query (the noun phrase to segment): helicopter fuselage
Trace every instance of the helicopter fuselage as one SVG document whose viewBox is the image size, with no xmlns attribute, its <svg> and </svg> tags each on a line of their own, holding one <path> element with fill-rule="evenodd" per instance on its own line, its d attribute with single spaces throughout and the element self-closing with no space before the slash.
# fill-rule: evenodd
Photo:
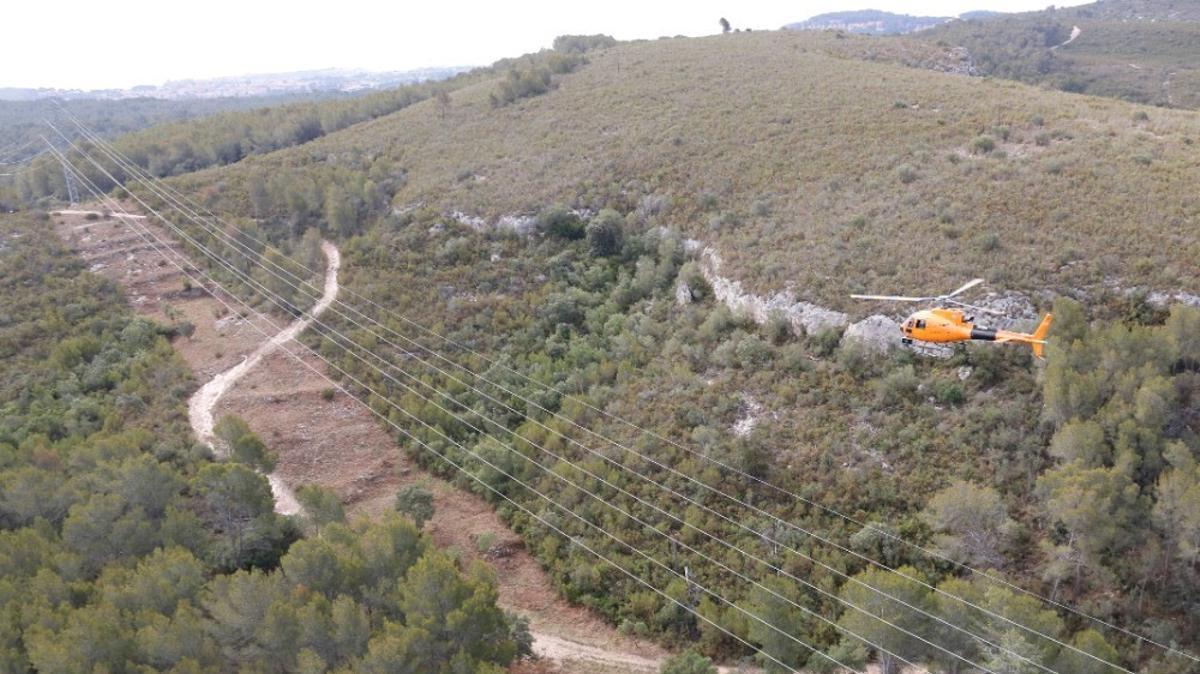
<svg viewBox="0 0 1200 674">
<path fill-rule="evenodd" d="M 903 343 L 910 344 L 916 341 L 932 343 L 948 343 L 974 340 L 1001 343 L 1021 343 L 1029 345 L 1035 357 L 1043 358 L 1047 335 L 1053 316 L 1047 313 L 1033 333 L 1024 333 L 1001 329 L 993 329 L 977 326 L 973 316 L 967 316 L 961 308 L 948 308 L 942 306 L 914 312 L 900 326 Z M 977 307 L 952 298 L 984 282 L 982 278 L 976 278 L 948 294 L 924 297 L 914 296 L 851 294 L 852 298 L 865 300 L 911 302 L 943 302 L 988 313 L 1000 313 L 987 308 Z"/>
<path fill-rule="evenodd" d="M 901 331 L 905 339 L 936 343 L 943 343 L 972 340 L 995 341 L 997 336 L 997 330 L 977 327 L 974 323 L 972 317 L 966 316 L 961 309 L 934 308 L 915 312 L 901 324 Z"/>
</svg>

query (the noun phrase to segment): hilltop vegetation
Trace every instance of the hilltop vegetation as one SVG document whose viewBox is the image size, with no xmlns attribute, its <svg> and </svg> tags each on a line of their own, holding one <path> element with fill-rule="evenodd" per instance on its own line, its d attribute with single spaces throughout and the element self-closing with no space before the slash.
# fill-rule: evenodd
<svg viewBox="0 0 1200 674">
<path fill-rule="evenodd" d="M 567 36 L 558 37 L 555 49 L 499 61 L 489 68 L 480 68 L 443 81 L 412 84 L 360 96 L 309 101 L 216 114 L 201 120 L 162 124 L 120 137 L 116 147 L 144 170 L 157 177 L 179 175 L 238 162 L 247 157 L 300 145 L 348 127 L 387 115 L 419 102 L 432 99 L 443 118 L 450 107 L 449 92 L 482 81 L 494 86 L 493 78 L 498 74 L 505 76 L 491 96 L 493 106 L 507 105 L 519 99 L 542 94 L 554 87 L 556 77 L 570 72 L 587 60 L 584 52 L 612 45 L 615 41 L 609 36 Z M 67 189 L 58 160 L 48 155 L 34 160 L 31 166 L 8 177 L 0 177 L 0 207 L 12 208 L 68 198 Z M 127 173 L 100 153 L 94 158 L 103 162 L 115 181 L 68 149 L 63 148 L 96 185 L 105 190 L 126 181 Z M 77 128 L 58 113 L 60 131 L 74 139 Z M 48 127 L 36 132 L 52 136 L 58 146 L 64 144 Z M 24 123 L 12 128 L 25 129 Z"/>
<path fill-rule="evenodd" d="M 216 462 L 190 435 L 183 408 L 191 377 L 167 342 L 164 328 L 133 316 L 114 286 L 88 273 L 54 239 L 43 217 L 5 216 L 0 221 L 0 521 L 0 670 L 11 672 L 238 671 L 499 672 L 518 654 L 507 619 L 495 605 L 494 580 L 479 566 L 462 571 L 451 557 L 435 550 L 410 522 L 395 516 L 371 524 L 326 522 L 318 534 L 302 540 L 296 522 L 276 515 L 266 478 L 237 460 Z"/>
<path fill-rule="evenodd" d="M 967 48 L 981 74 L 1009 78 L 1066 91 L 1118 98 L 1152 105 L 1193 109 L 1200 108 L 1200 54 L 1195 47 L 1200 41 L 1200 13 L 1194 3 L 1171 0 L 1108 0 L 1087 5 L 1025 13 L 995 15 L 970 20 L 949 22 L 918 34 L 916 38 Z M 1080 30 L 1077 38 L 1066 45 L 1076 27 Z"/>
<path fill-rule="evenodd" d="M 207 187 L 209 203 L 234 212 L 249 212 L 264 180 L 307 198 L 303 207 L 280 205 L 292 214 L 354 211 L 358 228 L 419 207 L 444 215 L 459 211 L 491 225 L 504 216 L 532 216 L 552 202 L 594 212 L 611 207 L 633 228 L 668 226 L 718 249 L 732 274 L 760 292 L 793 287 L 801 298 L 849 310 L 848 293 L 859 291 L 923 292 L 981 274 L 996 286 L 1033 293 L 1048 288 L 1074 288 L 1101 295 L 1115 285 L 1196 291 L 1200 202 L 1189 187 L 1200 179 L 1194 144 L 1200 137 L 1200 123 L 1194 115 L 1033 89 L 1012 83 L 953 76 L 848 57 L 846 49 L 862 55 L 878 43 L 867 38 L 840 40 L 828 34 L 781 32 L 624 44 L 587 55 L 590 63 L 565 76 L 552 91 L 498 108 L 489 103 L 499 84 L 484 80 L 454 92 L 444 115 L 432 101 L 290 150 L 242 162 L 227 172 L 192 174 L 181 184 Z M 894 50 L 880 56 L 897 59 L 905 54 Z"/>
</svg>

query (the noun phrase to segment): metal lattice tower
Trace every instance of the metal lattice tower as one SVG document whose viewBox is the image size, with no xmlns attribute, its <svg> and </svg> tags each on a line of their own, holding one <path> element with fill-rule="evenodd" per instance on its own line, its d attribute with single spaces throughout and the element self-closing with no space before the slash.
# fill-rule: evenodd
<svg viewBox="0 0 1200 674">
<path fill-rule="evenodd" d="M 78 198 L 78 188 L 73 175 L 68 169 L 65 163 L 62 165 L 65 183 L 67 188 L 69 199 L 71 205 L 77 205 L 79 201 Z"/>
</svg>

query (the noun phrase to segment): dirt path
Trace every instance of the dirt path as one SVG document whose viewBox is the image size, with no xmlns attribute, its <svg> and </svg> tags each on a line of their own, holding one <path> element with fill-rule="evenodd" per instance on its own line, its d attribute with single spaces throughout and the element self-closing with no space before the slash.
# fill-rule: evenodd
<svg viewBox="0 0 1200 674">
<path fill-rule="evenodd" d="M 189 400 L 189 420 L 196 436 L 220 455 L 224 453 L 223 449 L 217 447 L 213 437 L 214 421 L 213 411 L 219 399 L 233 386 L 263 359 L 297 336 L 330 306 L 337 296 L 339 288 L 337 275 L 340 267 L 340 252 L 331 242 L 323 241 L 321 247 L 327 261 L 322 295 L 312 309 L 266 341 L 235 366 L 215 376 L 201 387 Z M 276 502 L 276 511 L 282 514 L 295 514 L 301 510 L 292 490 L 277 474 L 272 473 L 268 477 Z"/>
<path fill-rule="evenodd" d="M 435 513 L 424 528 L 439 547 L 455 550 L 465 562 L 481 558 L 496 571 L 500 605 L 529 618 L 535 651 L 551 664 L 536 671 L 576 674 L 656 673 L 667 653 L 654 643 L 623 635 L 592 611 L 566 603 L 518 535 L 509 529 L 485 500 L 424 471 L 399 448 L 395 439 L 360 402 L 333 390 L 327 380 L 295 360 L 290 351 L 320 372 L 326 372 L 324 363 L 288 340 L 311 323 L 311 315 L 284 328 L 283 321 L 254 312 L 231 316 L 214 296 L 220 289 L 191 287 L 174 267 L 117 218 L 85 219 L 99 212 L 80 209 L 53 213 L 57 232 L 94 272 L 118 282 L 139 314 L 167 324 L 189 321 L 196 327 L 192 337 L 172 340 L 176 349 L 209 391 L 201 405 L 198 391 L 191 402 L 209 411 L 203 427 L 211 438 L 212 420 L 230 412 L 240 415 L 279 457 L 272 481 L 293 489 L 305 484 L 317 484 L 333 490 L 344 501 L 351 516 L 374 516 L 391 509 L 396 491 L 405 484 L 424 484 L 434 495 Z M 341 257 L 326 249 L 334 274 L 327 273 L 320 311 L 331 304 Z M 147 223 L 164 240 L 173 241 L 165 229 Z M 263 343 L 263 333 L 275 335 L 273 349 Z"/>
</svg>

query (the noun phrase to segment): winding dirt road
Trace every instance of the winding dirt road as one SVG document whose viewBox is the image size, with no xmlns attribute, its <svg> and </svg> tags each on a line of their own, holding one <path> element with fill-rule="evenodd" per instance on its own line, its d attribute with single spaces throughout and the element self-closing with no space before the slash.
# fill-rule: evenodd
<svg viewBox="0 0 1200 674">
<path fill-rule="evenodd" d="M 656 644 L 622 634 L 589 609 L 568 604 L 518 536 L 499 517 L 492 505 L 478 496 L 427 473 L 396 447 L 396 440 L 358 399 L 338 393 L 330 400 L 322 362 L 314 356 L 299 355 L 316 369 L 298 367 L 289 341 L 302 334 L 338 297 L 341 256 L 331 243 L 322 243 L 327 262 L 322 296 L 309 312 L 285 325 L 265 314 L 228 315 L 219 301 L 220 288 L 188 286 L 157 250 L 129 228 L 131 221 L 92 210 L 55 211 L 57 231 L 92 271 L 121 285 L 137 312 L 156 321 L 192 322 L 196 333 L 171 343 L 203 384 L 189 401 L 189 421 L 198 439 L 212 445 L 215 420 L 225 414 L 239 414 L 281 457 L 270 479 L 279 513 L 292 513 L 298 509 L 288 485 L 317 484 L 337 492 L 352 517 L 374 517 L 391 510 L 396 490 L 407 484 L 424 484 L 434 495 L 435 513 L 424 529 L 439 547 L 456 551 L 466 563 L 477 558 L 495 569 L 500 605 L 529 618 L 534 651 L 551 664 L 532 663 L 516 671 L 563 674 L 654 674 L 669 654 Z M 188 254 L 169 235 L 139 215 L 130 215 L 158 233 L 178 255 Z M 486 551 L 480 546 L 483 540 L 493 541 Z"/>
<path fill-rule="evenodd" d="M 189 400 L 188 413 L 190 423 L 197 438 L 209 446 L 220 456 L 227 454 L 227 448 L 219 447 L 214 438 L 213 431 L 215 422 L 213 410 L 221 396 L 261 361 L 280 347 L 297 336 L 330 306 L 337 297 L 339 286 L 337 277 L 340 266 L 340 251 L 331 243 L 323 240 L 321 248 L 327 260 L 322 296 L 311 309 L 261 345 L 235 366 L 218 374 L 196 391 Z M 295 514 L 301 510 L 292 491 L 277 474 L 272 474 L 268 477 L 276 503 L 276 511 L 282 514 Z"/>
</svg>

